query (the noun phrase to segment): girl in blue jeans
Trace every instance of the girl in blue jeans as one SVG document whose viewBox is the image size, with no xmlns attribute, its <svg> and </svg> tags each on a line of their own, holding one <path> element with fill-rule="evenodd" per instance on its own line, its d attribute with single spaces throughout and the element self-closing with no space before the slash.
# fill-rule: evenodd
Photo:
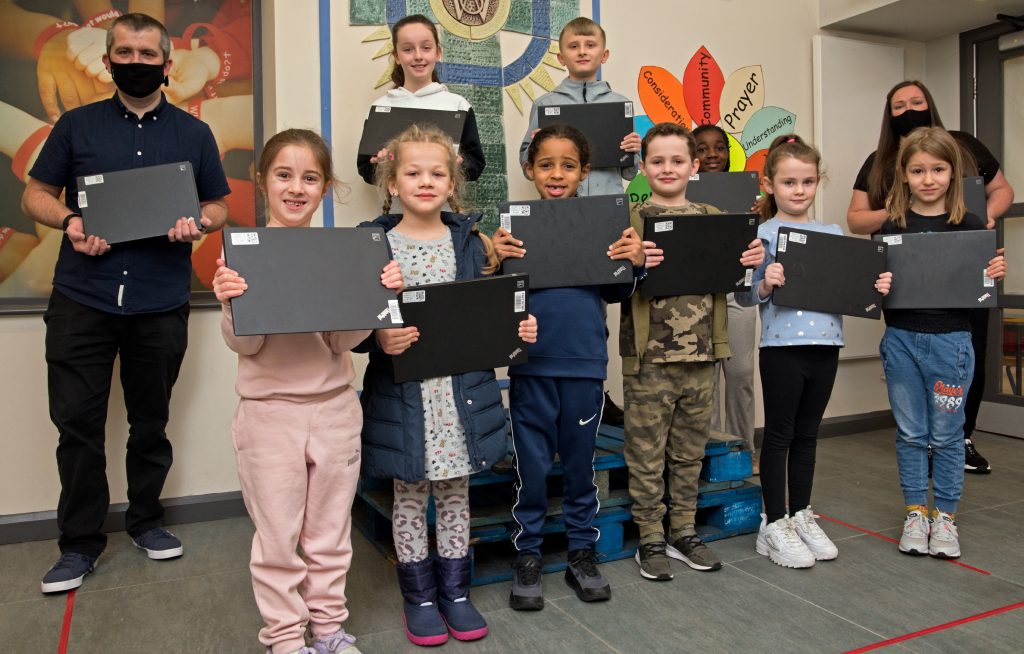
<svg viewBox="0 0 1024 654">
<path fill-rule="evenodd" d="M 965 419 L 964 406 L 975 364 L 968 309 L 888 309 L 884 313 L 887 327 L 880 346 L 891 408 L 897 424 L 897 461 L 907 514 L 898 549 L 906 554 L 951 558 L 961 556 L 955 515 L 963 484 L 964 470 L 963 428 Z M 889 218 L 880 230 L 882 234 L 976 230 L 986 229 L 985 221 L 964 209 L 961 181 L 965 158 L 955 140 L 942 127 L 917 128 L 902 140 L 897 157 L 896 182 L 886 201 Z M 987 276 L 997 280 L 1006 275 L 1006 263 L 999 250 L 986 269 Z M 933 512 L 928 512 L 928 446 L 933 452 Z"/>
</svg>

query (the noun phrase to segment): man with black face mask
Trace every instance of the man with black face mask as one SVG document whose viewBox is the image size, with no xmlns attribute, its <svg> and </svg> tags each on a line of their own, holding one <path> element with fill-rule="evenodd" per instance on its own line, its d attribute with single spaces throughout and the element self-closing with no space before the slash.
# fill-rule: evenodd
<svg viewBox="0 0 1024 654">
<path fill-rule="evenodd" d="M 128 14 L 115 19 L 108 32 L 105 61 L 118 89 L 113 97 L 63 113 L 34 163 L 22 200 L 23 211 L 38 223 L 64 231 L 45 320 L 50 415 L 58 430 L 57 461 L 62 488 L 57 511 L 61 557 L 42 580 L 43 593 L 67 591 L 80 586 L 107 543 L 101 528 L 109 507 L 104 450 L 106 413 L 115 357 L 120 357 L 120 374 L 129 425 L 126 460 L 129 504 L 124 525 L 134 544 L 155 560 L 175 558 L 183 553 L 182 543 L 163 527 L 163 508 L 158 500 L 172 460 L 172 447 L 166 436 L 170 396 L 186 349 L 191 275 L 191 243 L 224 223 L 227 211 L 224 197 L 230 192 L 210 127 L 168 103 L 161 90 L 170 69 L 170 41 L 163 24 L 144 14 Z M 201 205 L 201 216 L 181 217 L 166 236 L 112 245 L 84 231 L 77 201 L 77 177 L 190 160 Z"/>
</svg>

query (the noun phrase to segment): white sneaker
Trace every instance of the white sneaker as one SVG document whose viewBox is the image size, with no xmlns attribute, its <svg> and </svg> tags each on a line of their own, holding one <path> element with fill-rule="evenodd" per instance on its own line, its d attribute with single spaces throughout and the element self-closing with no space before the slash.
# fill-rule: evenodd
<svg viewBox="0 0 1024 654">
<path fill-rule="evenodd" d="M 900 552 L 913 555 L 927 555 L 929 551 L 929 521 L 923 511 L 915 510 L 908 513 L 905 519 L 903 530 L 899 543 Z"/>
<path fill-rule="evenodd" d="M 816 522 L 814 513 L 810 506 L 795 513 L 792 520 L 796 533 L 818 561 L 836 559 L 838 555 L 838 549 Z"/>
<path fill-rule="evenodd" d="M 787 515 L 767 525 L 766 514 L 761 514 L 762 519 L 755 547 L 758 554 L 768 556 L 772 562 L 784 567 L 795 568 L 808 568 L 813 566 L 815 562 L 815 556 L 796 532 L 792 521 Z"/>
<path fill-rule="evenodd" d="M 958 537 L 958 532 L 955 522 L 950 514 L 935 510 L 935 517 L 929 519 L 930 531 L 927 553 L 938 558 L 958 558 L 961 554 Z"/>
</svg>

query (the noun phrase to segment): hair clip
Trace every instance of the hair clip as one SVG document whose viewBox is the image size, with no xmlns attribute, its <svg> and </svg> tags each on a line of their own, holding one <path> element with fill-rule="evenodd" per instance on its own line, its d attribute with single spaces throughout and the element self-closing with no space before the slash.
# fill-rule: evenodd
<svg viewBox="0 0 1024 654">
<path fill-rule="evenodd" d="M 785 141 L 785 143 L 792 143 L 796 142 L 796 138 L 791 136 L 792 137 L 788 137 Z"/>
</svg>

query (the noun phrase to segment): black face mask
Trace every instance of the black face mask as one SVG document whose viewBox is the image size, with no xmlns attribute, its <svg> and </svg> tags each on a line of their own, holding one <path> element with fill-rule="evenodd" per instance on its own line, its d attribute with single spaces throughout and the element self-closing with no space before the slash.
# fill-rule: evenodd
<svg viewBox="0 0 1024 654">
<path fill-rule="evenodd" d="M 139 98 L 146 98 L 159 89 L 161 85 L 168 84 L 167 78 L 164 74 L 164 64 L 124 63 L 110 62 L 110 69 L 113 80 L 118 89 L 130 97 Z"/>
<path fill-rule="evenodd" d="M 903 137 L 907 135 L 916 128 L 932 126 L 932 117 L 930 109 L 918 110 L 907 109 L 901 114 L 891 118 L 891 122 L 894 132 L 897 137 Z"/>
</svg>

